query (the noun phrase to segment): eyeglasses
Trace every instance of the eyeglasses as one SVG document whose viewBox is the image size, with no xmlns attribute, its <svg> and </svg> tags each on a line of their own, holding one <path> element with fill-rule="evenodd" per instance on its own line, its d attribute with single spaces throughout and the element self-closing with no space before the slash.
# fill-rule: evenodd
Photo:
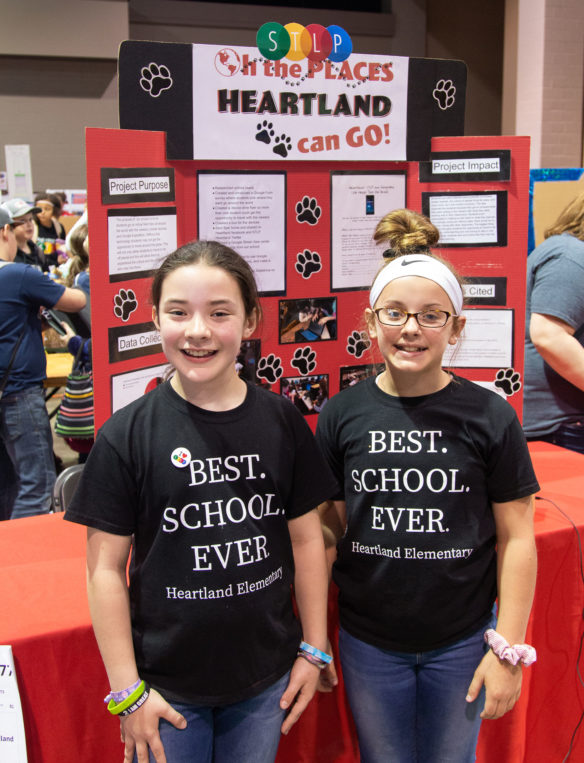
<svg viewBox="0 0 584 763">
<path fill-rule="evenodd" d="M 393 326 L 401 326 L 406 324 L 410 317 L 414 317 L 419 326 L 426 328 L 439 328 L 445 326 L 449 319 L 454 314 L 447 311 L 439 310 L 425 310 L 413 313 L 404 311 L 400 309 L 388 307 L 390 308 L 380 308 L 373 311 L 382 325 Z"/>
</svg>

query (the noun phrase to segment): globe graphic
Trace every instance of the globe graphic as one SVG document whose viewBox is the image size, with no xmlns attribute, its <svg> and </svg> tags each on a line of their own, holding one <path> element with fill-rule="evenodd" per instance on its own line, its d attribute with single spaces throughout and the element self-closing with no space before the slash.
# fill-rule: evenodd
<svg viewBox="0 0 584 763">
<path fill-rule="evenodd" d="M 238 73 L 241 67 L 241 64 L 239 56 L 233 49 L 227 48 L 222 48 L 217 54 L 215 58 L 215 66 L 217 71 L 223 76 L 230 77 Z"/>
</svg>

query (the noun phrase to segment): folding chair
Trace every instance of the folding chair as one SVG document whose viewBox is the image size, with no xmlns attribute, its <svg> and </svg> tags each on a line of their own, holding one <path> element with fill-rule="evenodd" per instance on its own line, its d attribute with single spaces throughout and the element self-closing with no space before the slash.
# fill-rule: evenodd
<svg viewBox="0 0 584 763">
<path fill-rule="evenodd" d="M 75 464 L 64 469 L 57 477 L 53 488 L 52 507 L 52 512 L 57 512 L 66 511 L 75 491 L 79 479 L 85 464 Z"/>
</svg>

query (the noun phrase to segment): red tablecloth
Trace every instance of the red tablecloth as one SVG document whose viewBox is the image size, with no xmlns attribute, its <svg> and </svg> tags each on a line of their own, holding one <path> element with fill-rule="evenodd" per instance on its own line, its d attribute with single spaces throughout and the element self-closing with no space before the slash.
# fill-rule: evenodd
<svg viewBox="0 0 584 763">
<path fill-rule="evenodd" d="M 0 523 L 0 589 L 2 596 L 0 643 L 12 645 L 23 708 L 30 763 L 114 763 L 123 759 L 117 723 L 104 709 L 102 701 L 109 688 L 91 629 L 85 591 L 85 528 L 63 521 L 60 514 Z M 584 529 L 584 456 L 537 442 L 530 447 L 542 491 L 536 505 L 536 529 L 539 558 L 538 586 L 527 640 L 538 648 L 538 663 L 524 671 L 524 689 L 517 707 L 501 720 L 483 722 L 477 759 L 482 763 L 537 763 L 564 760 L 572 733 L 584 708 L 584 691 L 577 679 L 576 664 L 583 623 L 584 588 L 581 577 L 580 556 L 575 529 L 551 502 L 568 514 L 582 533 Z M 341 686 L 331 695 L 318 695 L 295 728 L 282 740 L 277 763 L 352 763 L 359 760 L 354 732 Z M 584 730 L 579 730 L 570 760 L 584 760 Z M 336 632 L 336 606 L 331 595 L 329 614 L 331 632 Z"/>
</svg>

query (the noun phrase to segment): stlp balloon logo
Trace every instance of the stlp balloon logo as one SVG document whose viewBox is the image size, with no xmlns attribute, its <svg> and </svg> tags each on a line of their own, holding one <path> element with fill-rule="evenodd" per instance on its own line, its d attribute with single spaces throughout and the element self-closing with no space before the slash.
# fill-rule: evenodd
<svg viewBox="0 0 584 763">
<path fill-rule="evenodd" d="M 275 61 L 285 58 L 291 61 L 300 61 L 305 58 L 311 61 L 318 62 L 327 59 L 333 62 L 345 61 L 352 52 L 352 41 L 349 35 L 343 28 L 336 25 L 331 25 L 326 28 L 318 24 L 312 24 L 305 27 L 300 24 L 293 22 L 283 25 L 276 22 L 267 22 L 261 26 L 257 33 L 256 38 L 257 47 L 264 58 Z"/>
</svg>

